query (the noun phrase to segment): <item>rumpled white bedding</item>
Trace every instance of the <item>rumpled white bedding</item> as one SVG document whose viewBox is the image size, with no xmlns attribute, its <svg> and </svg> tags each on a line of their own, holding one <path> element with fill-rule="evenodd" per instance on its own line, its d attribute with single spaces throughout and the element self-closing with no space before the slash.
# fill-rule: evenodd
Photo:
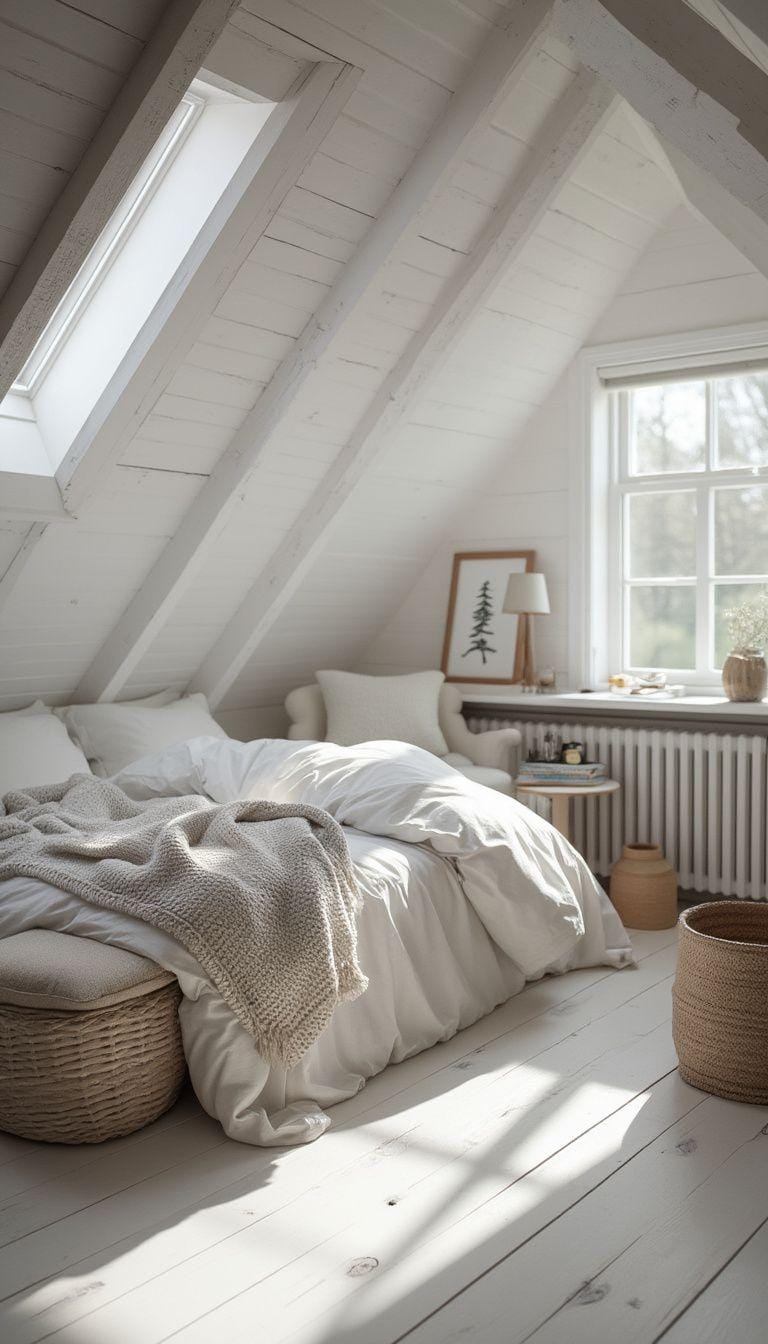
<svg viewBox="0 0 768 1344">
<path fill-rule="evenodd" d="M 359 957 L 370 986 L 360 999 L 338 1006 L 331 1022 L 298 1065 L 288 1071 L 268 1066 L 190 954 L 167 935 L 138 920 L 95 907 L 43 883 L 17 877 L 0 884 L 0 938 L 26 928 L 45 927 L 110 942 L 149 957 L 178 975 L 184 997 L 179 1014 L 191 1078 L 202 1105 L 234 1139 L 261 1145 L 302 1143 L 318 1137 L 331 1122 L 322 1109 L 355 1094 L 368 1078 L 386 1066 L 452 1036 L 545 972 L 598 964 L 622 966 L 632 962 L 630 943 L 611 905 L 577 853 L 550 825 L 514 800 L 473 783 L 425 751 L 399 743 L 370 743 L 351 748 L 268 739 L 248 744 L 203 737 L 137 762 L 114 779 L 136 798 L 201 792 L 218 801 L 249 797 L 312 803 L 327 809 L 346 829 L 363 903 L 358 925 Z"/>
</svg>

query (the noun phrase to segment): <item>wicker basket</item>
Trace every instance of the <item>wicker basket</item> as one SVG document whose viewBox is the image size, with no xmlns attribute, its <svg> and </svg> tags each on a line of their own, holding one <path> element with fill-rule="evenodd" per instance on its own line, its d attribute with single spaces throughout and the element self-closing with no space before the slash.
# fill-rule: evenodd
<svg viewBox="0 0 768 1344">
<path fill-rule="evenodd" d="M 153 1121 L 175 1102 L 186 1070 L 177 1012 L 181 992 L 177 981 L 109 1007 L 80 1012 L 45 1010 L 0 1003 L 0 1128 L 27 1138 L 69 1144 L 92 1143 L 123 1136 Z"/>
<path fill-rule="evenodd" d="M 680 952 L 673 994 L 673 1035 L 683 1079 L 697 1088 L 729 1099 L 762 1104 L 768 1103 L 768 904 L 743 901 L 721 901 L 699 905 L 682 914 L 680 921 Z"/>
</svg>

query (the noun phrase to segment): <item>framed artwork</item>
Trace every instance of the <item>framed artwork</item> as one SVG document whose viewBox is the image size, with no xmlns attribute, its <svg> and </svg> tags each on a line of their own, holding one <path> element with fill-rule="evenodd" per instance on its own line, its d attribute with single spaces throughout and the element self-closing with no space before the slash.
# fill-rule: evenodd
<svg viewBox="0 0 768 1344">
<path fill-rule="evenodd" d="M 535 551 L 467 552 L 454 555 L 442 661 L 442 669 L 448 682 L 512 684 L 520 680 L 522 657 L 518 616 L 502 612 L 508 577 L 511 573 L 534 570 Z"/>
</svg>

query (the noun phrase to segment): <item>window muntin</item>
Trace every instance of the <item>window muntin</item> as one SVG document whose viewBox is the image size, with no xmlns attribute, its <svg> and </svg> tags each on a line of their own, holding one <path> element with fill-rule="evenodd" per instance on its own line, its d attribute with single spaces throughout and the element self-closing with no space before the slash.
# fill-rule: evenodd
<svg viewBox="0 0 768 1344">
<path fill-rule="evenodd" d="M 667 380 L 614 393 L 614 463 L 611 506 L 619 574 L 617 614 L 620 664 L 628 669 L 662 668 L 707 684 L 715 681 L 729 648 L 723 611 L 768 589 L 768 372 L 761 371 L 675 382 Z"/>
</svg>

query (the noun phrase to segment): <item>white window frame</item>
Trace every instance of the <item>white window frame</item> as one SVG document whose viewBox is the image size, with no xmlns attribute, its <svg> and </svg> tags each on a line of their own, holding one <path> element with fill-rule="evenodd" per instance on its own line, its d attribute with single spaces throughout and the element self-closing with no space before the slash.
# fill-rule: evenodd
<svg viewBox="0 0 768 1344">
<path fill-rule="evenodd" d="M 130 235 L 190 133 L 206 102 L 205 96 L 192 84 L 173 113 L 122 199 L 94 244 L 45 327 L 11 390 L 12 394 L 33 398 L 62 346 Z"/>
<path fill-rule="evenodd" d="M 710 460 L 704 472 L 628 477 L 628 415 L 622 413 L 621 393 L 609 392 L 607 380 L 637 373 L 662 375 L 683 369 L 703 378 L 741 370 L 751 362 L 768 363 L 768 327 L 764 324 L 745 325 L 585 348 L 574 362 L 570 386 L 571 420 L 577 438 L 571 456 L 570 498 L 572 502 L 570 541 L 569 627 L 570 681 L 575 688 L 602 689 L 610 672 L 622 670 L 625 611 L 620 565 L 626 530 L 623 524 L 626 494 L 647 490 L 696 488 L 711 501 L 711 485 L 741 485 L 768 481 L 768 469 L 713 470 Z M 702 604 L 710 601 L 710 587 L 697 583 L 697 669 L 670 669 L 670 676 L 699 692 L 720 690 L 719 673 L 704 667 L 710 622 Z M 697 529 L 698 571 L 711 574 L 711 557 L 702 553 L 712 529 L 701 520 Z M 733 583 L 742 582 L 742 576 L 733 576 Z"/>
</svg>

